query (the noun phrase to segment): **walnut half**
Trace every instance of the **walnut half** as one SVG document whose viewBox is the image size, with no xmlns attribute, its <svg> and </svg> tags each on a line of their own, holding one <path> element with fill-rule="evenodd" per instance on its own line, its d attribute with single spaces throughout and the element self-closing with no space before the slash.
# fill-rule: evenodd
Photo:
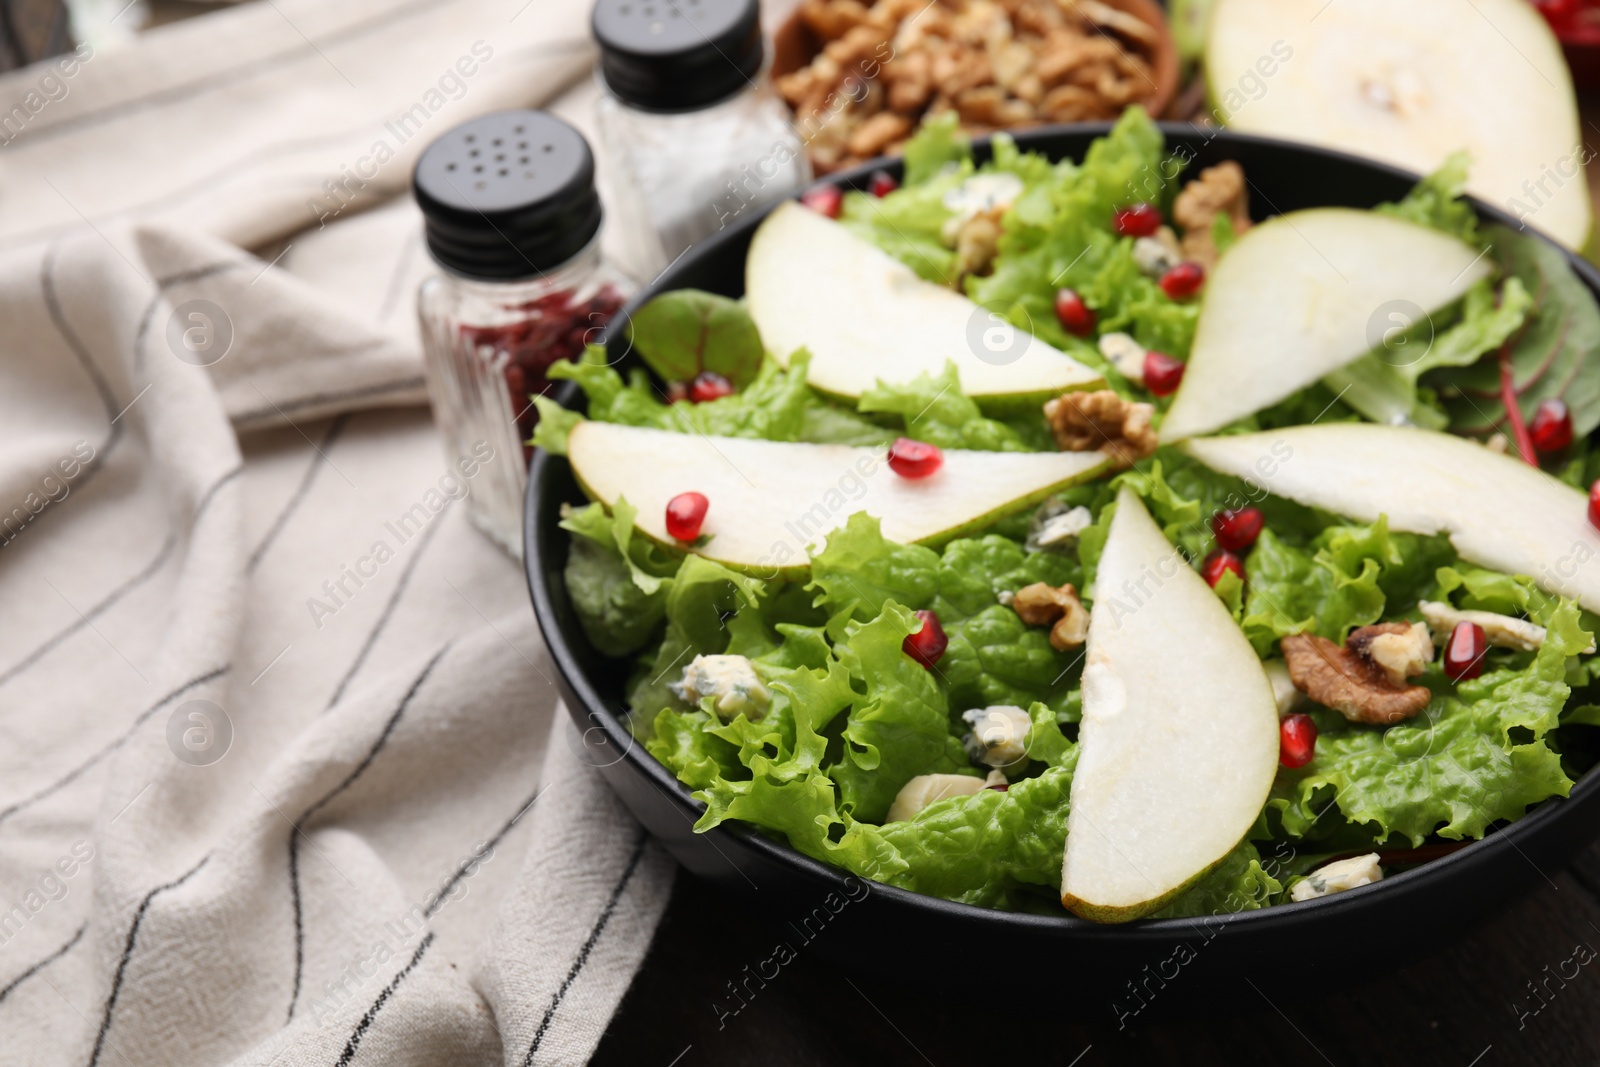
<svg viewBox="0 0 1600 1067">
<path fill-rule="evenodd" d="M 1151 425 L 1153 405 L 1128 401 L 1110 389 L 1092 392 L 1072 392 L 1051 400 L 1044 405 L 1044 413 L 1057 445 L 1064 451 L 1102 451 L 1112 458 L 1117 467 L 1126 468 L 1154 453 L 1157 446 L 1157 435 Z"/>
<path fill-rule="evenodd" d="M 1043 582 L 1037 582 L 1014 593 L 1011 605 L 1023 622 L 1032 626 L 1051 625 L 1049 640 L 1052 647 L 1060 652 L 1083 645 L 1087 636 L 1089 616 L 1071 583 L 1054 588 Z"/>
<path fill-rule="evenodd" d="M 1412 640 L 1414 626 L 1403 623 L 1385 623 L 1356 629 L 1343 646 L 1314 634 L 1296 634 L 1282 638 L 1281 647 L 1293 685 L 1313 701 L 1341 712 L 1349 721 L 1386 726 L 1411 718 L 1427 707 L 1433 696 L 1428 688 L 1397 681 L 1390 672 L 1419 673 L 1422 665 L 1390 653 Z M 1386 663 L 1372 657 L 1374 644 Z"/>
<path fill-rule="evenodd" d="M 1246 180 L 1242 169 L 1236 162 L 1228 161 L 1204 170 L 1186 185 L 1174 200 L 1173 217 L 1184 230 L 1181 249 L 1184 255 L 1210 269 L 1216 265 L 1218 255 L 1212 236 L 1212 227 L 1217 214 L 1228 214 L 1235 235 L 1240 235 L 1251 226 Z"/>
</svg>

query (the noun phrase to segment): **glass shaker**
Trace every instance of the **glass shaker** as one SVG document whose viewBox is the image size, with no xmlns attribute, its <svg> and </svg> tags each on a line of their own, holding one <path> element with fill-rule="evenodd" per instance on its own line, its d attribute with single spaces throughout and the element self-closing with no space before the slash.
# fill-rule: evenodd
<svg viewBox="0 0 1600 1067">
<path fill-rule="evenodd" d="M 545 372 L 557 360 L 577 358 L 624 302 L 625 281 L 599 257 L 598 236 L 602 213 L 594 182 L 594 158 L 580 132 L 540 110 L 517 110 L 488 114 L 449 130 L 423 152 L 414 171 L 414 194 L 424 216 L 426 245 L 440 272 L 422 282 L 418 302 L 427 385 L 445 446 L 447 466 L 467 487 L 465 502 L 471 520 L 514 556 L 521 558 L 522 505 L 531 450 L 527 443 L 538 417 L 530 397 L 551 388 Z"/>
<path fill-rule="evenodd" d="M 626 230 L 628 266 L 640 277 L 654 277 L 692 244 L 750 215 L 756 208 L 783 199 L 811 180 L 811 170 L 802 142 L 790 124 L 787 109 L 763 82 L 764 49 L 757 0 L 596 0 L 591 25 L 600 50 L 599 75 L 603 91 L 596 116 L 615 210 Z"/>
</svg>

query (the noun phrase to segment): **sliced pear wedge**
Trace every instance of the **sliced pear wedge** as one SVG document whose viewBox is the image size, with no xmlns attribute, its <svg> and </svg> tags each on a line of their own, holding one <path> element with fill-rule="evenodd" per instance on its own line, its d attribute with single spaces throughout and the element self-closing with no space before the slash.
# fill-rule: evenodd
<svg viewBox="0 0 1600 1067">
<path fill-rule="evenodd" d="M 1182 448 L 1215 471 L 1236 476 L 1277 495 L 1365 523 L 1386 515 L 1391 529 L 1421 534 L 1445 534 L 1466 561 L 1493 570 L 1530 577 L 1548 592 L 1573 598 L 1591 611 L 1600 611 L 1600 532 L 1588 523 L 1586 496 L 1519 460 L 1455 436 L 1423 430 L 1350 423 L 1293 427 L 1275 431 L 1193 440 Z"/>
<path fill-rule="evenodd" d="M 1592 225 L 1577 102 L 1560 45 L 1534 4 L 1512 0 L 1217 0 L 1208 25 L 1205 61 L 1209 94 L 1220 119 L 1233 130 L 1313 143 L 1379 159 L 1423 174 L 1433 171 L 1452 153 L 1464 148 L 1473 159 L 1467 189 L 1576 250 L 1584 244 Z"/>
<path fill-rule="evenodd" d="M 1286 398 L 1376 348 L 1393 313 L 1431 313 L 1459 298 L 1492 268 L 1489 257 L 1451 236 L 1404 220 L 1353 209 L 1323 208 L 1277 216 L 1249 230 L 1221 259 L 1209 280 L 1184 380 L 1161 427 L 1160 438 L 1166 443 L 1208 433 Z"/>
<path fill-rule="evenodd" d="M 923 373 L 939 375 L 950 360 L 957 365 L 962 392 L 989 407 L 1038 403 L 1067 391 L 1101 386 L 1104 377 L 1027 332 L 1016 330 L 959 293 L 921 279 L 909 268 L 841 225 L 794 202 L 785 202 L 765 219 L 752 239 L 746 266 L 746 301 L 768 350 L 783 364 L 802 346 L 812 354 L 808 380 L 814 388 L 838 398 L 857 398 L 880 381 L 901 385 Z"/>
<path fill-rule="evenodd" d="M 586 492 L 609 508 L 621 497 L 638 510 L 636 525 L 648 537 L 765 578 L 799 577 L 810 568 L 805 549 L 862 510 L 880 519 L 883 536 L 899 543 L 941 543 L 1037 503 L 1058 490 L 1094 478 L 1107 470 L 1109 459 L 1099 452 L 1009 453 L 945 450 L 941 468 L 929 478 L 905 479 L 889 469 L 882 449 L 683 434 L 586 420 L 572 428 L 567 447 L 572 468 Z M 674 541 L 666 530 L 665 507 L 675 495 L 700 491 L 711 503 L 701 533 L 710 539 L 693 547 Z"/>
<path fill-rule="evenodd" d="M 1278 719 L 1272 687 L 1256 654 L 1218 597 L 1167 540 L 1135 493 L 1123 488 L 1100 562 L 1088 635 L 1078 761 L 1072 784 L 1062 879 L 1062 904 L 1079 916 L 1099 922 L 1125 922 L 1157 911 L 1222 861 L 1251 828 L 1267 798 L 1279 759 Z"/>
</svg>

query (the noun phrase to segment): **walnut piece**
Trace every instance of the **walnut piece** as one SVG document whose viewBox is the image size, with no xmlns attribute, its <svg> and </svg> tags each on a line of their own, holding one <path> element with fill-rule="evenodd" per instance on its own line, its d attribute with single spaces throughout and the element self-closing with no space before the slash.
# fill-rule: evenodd
<svg viewBox="0 0 1600 1067">
<path fill-rule="evenodd" d="M 1422 623 L 1389 623 L 1359 628 L 1346 640 L 1346 647 L 1380 667 L 1393 685 L 1403 686 L 1408 678 L 1422 674 L 1434 657 L 1434 644 L 1426 625 Z"/>
<path fill-rule="evenodd" d="M 1130 402 L 1110 389 L 1092 392 L 1072 392 L 1051 400 L 1044 405 L 1044 414 L 1059 448 L 1065 451 L 1102 451 L 1111 457 L 1117 468 L 1126 468 L 1152 454 L 1157 448 L 1157 435 L 1151 426 L 1153 408 L 1150 404 Z"/>
<path fill-rule="evenodd" d="M 1070 582 L 1054 589 L 1044 582 L 1038 582 L 1017 591 L 1014 595 L 1011 605 L 1023 622 L 1032 626 L 1052 625 L 1048 641 L 1059 652 L 1082 646 L 1086 640 L 1089 616 L 1074 588 Z"/>
<path fill-rule="evenodd" d="M 800 19 L 822 49 L 808 66 L 774 79 L 778 92 L 793 110 L 816 171 L 824 174 L 897 149 L 923 119 L 954 110 L 968 135 L 1039 123 L 1111 119 L 1132 103 L 1149 104 L 1157 92 L 1153 64 L 1161 33 L 1149 23 L 1101 0 L 801 0 Z M 905 123 L 905 131 L 889 137 L 891 117 Z M 870 133 L 856 134 L 876 121 Z"/>
<path fill-rule="evenodd" d="M 1185 230 L 1181 243 L 1184 256 L 1210 269 L 1215 266 L 1218 255 L 1212 236 L 1214 219 L 1221 213 L 1228 216 L 1236 235 L 1250 228 L 1247 187 L 1243 171 L 1237 162 L 1227 161 L 1204 170 L 1193 180 L 1187 183 L 1175 199 L 1173 206 L 1173 219 Z"/>
<path fill-rule="evenodd" d="M 1313 634 L 1297 634 L 1284 637 L 1280 645 L 1292 682 L 1311 700 L 1340 712 L 1349 721 L 1386 726 L 1412 717 L 1427 707 L 1433 694 L 1425 687 L 1393 681 L 1387 668 L 1362 652 L 1385 635 L 1406 640 L 1413 626 L 1403 623 L 1386 623 L 1354 630 L 1344 646 Z"/>
</svg>

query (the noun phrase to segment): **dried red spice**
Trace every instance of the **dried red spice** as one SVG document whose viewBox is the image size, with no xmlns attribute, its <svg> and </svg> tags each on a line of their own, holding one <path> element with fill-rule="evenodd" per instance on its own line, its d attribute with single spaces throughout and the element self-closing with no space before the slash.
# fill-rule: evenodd
<svg viewBox="0 0 1600 1067">
<path fill-rule="evenodd" d="M 461 326 L 462 341 L 476 349 L 491 348 L 498 359 L 504 359 L 503 371 L 520 440 L 528 441 L 539 419 L 530 397 L 550 391 L 547 370 L 558 360 L 575 360 L 624 303 L 624 297 L 616 287 L 608 283 L 590 295 L 581 298 L 571 290 L 558 290 L 508 309 L 523 316 L 515 322 L 487 327 Z M 532 447 L 523 444 L 525 462 L 531 459 Z"/>
</svg>

